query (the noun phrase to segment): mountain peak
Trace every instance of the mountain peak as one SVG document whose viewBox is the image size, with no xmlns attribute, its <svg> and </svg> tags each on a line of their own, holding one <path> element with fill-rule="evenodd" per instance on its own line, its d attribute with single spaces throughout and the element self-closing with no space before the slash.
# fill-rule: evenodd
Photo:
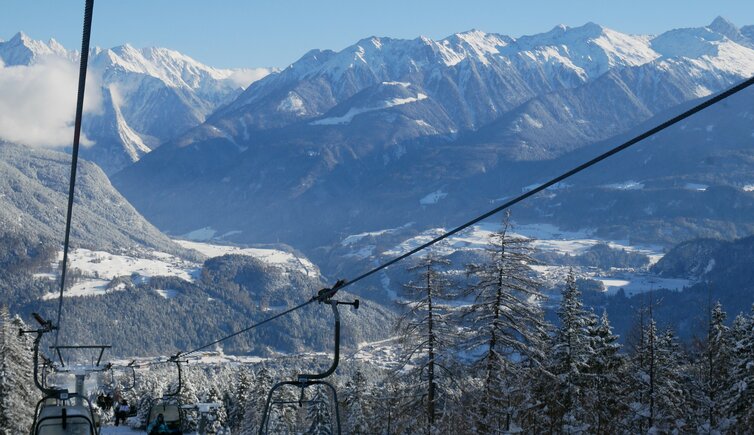
<svg viewBox="0 0 754 435">
<path fill-rule="evenodd" d="M 33 39 L 23 32 L 19 31 L 9 40 L 0 44 L 0 57 L 6 66 L 17 65 L 28 65 L 36 61 L 42 56 L 55 55 L 63 57 L 69 57 L 72 55 L 66 51 L 64 47 L 52 39 L 47 43 Z"/>
<path fill-rule="evenodd" d="M 17 42 L 17 43 L 21 42 L 25 43 L 26 42 L 31 41 L 31 38 L 26 34 L 22 31 L 18 31 L 9 41 L 10 42 Z"/>
<path fill-rule="evenodd" d="M 739 30 L 737 26 L 730 21 L 725 18 L 721 16 L 717 16 L 711 23 L 708 27 L 713 30 L 723 34 L 733 31 L 732 32 L 738 33 Z"/>
<path fill-rule="evenodd" d="M 731 40 L 736 41 L 740 41 L 743 37 L 743 36 L 737 26 L 722 16 L 717 16 L 708 27 L 711 30 L 726 37 Z"/>
</svg>

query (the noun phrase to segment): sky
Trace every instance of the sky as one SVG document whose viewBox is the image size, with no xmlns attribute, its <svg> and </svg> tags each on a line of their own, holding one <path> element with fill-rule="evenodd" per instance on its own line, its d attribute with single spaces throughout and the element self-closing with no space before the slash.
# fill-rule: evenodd
<svg viewBox="0 0 754 435">
<path fill-rule="evenodd" d="M 739 26 L 754 24 L 754 0 L 515 0 L 468 0 L 464 1 L 430 0 L 255 0 L 99 0 L 95 2 L 92 45 L 111 47 L 128 43 L 137 47 L 158 46 L 176 49 L 204 63 L 217 67 L 285 67 L 313 48 L 340 50 L 365 37 L 376 36 L 411 38 L 422 36 L 439 39 L 457 32 L 473 29 L 516 36 L 544 32 L 559 24 L 578 26 L 590 21 L 627 33 L 656 34 L 673 28 L 705 26 L 720 14 Z M 46 40 L 53 37 L 70 49 L 79 46 L 84 0 L 4 0 L 0 12 L 0 39 L 9 39 L 18 31 L 23 31 L 33 38 Z"/>
</svg>

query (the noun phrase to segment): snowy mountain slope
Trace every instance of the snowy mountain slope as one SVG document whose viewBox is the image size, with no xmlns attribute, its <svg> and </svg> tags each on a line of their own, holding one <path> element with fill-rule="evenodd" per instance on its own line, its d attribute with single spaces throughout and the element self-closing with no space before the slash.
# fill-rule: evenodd
<svg viewBox="0 0 754 435">
<path fill-rule="evenodd" d="M 70 167 L 70 156 L 59 152 L 33 149 L 23 146 L 0 142 L 0 227 L 3 234 L 16 235 L 43 243 L 57 245 L 62 244 Z M 115 252 L 136 248 L 151 248 L 183 256 L 188 252 L 167 238 L 141 216 L 112 186 L 103 172 L 96 165 L 83 160 L 80 164 L 71 239 L 74 246 L 108 250 Z"/>
<path fill-rule="evenodd" d="M 103 95 L 103 106 L 101 111 L 88 114 L 84 123 L 84 131 L 88 139 L 98 144 L 83 151 L 83 155 L 99 164 L 108 173 L 112 173 L 137 160 L 143 155 L 168 140 L 203 122 L 214 109 L 230 101 L 252 82 L 270 73 L 272 69 L 219 69 L 210 67 L 176 51 L 163 48 L 151 48 L 137 49 L 129 45 L 108 49 L 94 48 L 90 56 L 90 86 L 99 86 Z M 53 59 L 62 59 L 72 63 L 78 61 L 78 52 L 67 50 L 53 39 L 48 43 L 33 40 L 20 32 L 8 41 L 0 43 L 0 58 L 6 67 L 35 65 Z"/>
</svg>

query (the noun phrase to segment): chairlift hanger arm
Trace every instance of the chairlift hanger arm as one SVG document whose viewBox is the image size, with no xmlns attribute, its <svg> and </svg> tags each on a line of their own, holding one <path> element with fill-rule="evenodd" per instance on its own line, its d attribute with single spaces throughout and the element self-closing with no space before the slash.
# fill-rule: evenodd
<svg viewBox="0 0 754 435">
<path fill-rule="evenodd" d="M 35 386 L 48 397 L 59 397 L 62 391 L 63 390 L 47 388 L 39 379 L 39 358 L 41 356 L 45 364 L 49 363 L 52 367 L 52 361 L 43 355 L 40 355 L 39 348 L 43 335 L 56 329 L 52 322 L 44 319 L 37 313 L 33 313 L 34 319 L 40 324 L 40 328 L 33 330 L 19 330 L 19 335 L 34 333 L 35 337 L 33 343 L 33 373 Z"/>
<path fill-rule="evenodd" d="M 328 298 L 322 303 L 326 303 L 331 306 L 333 313 L 335 322 L 334 343 L 334 351 L 332 365 L 325 371 L 320 373 L 310 374 L 299 374 L 298 377 L 299 382 L 309 382 L 313 380 L 323 379 L 328 377 L 334 373 L 338 366 L 340 354 L 340 330 L 341 322 L 338 305 L 351 305 L 357 310 L 359 306 L 359 301 L 358 299 L 352 302 L 343 302 Z M 340 287 L 336 285 L 337 286 L 333 288 Z"/>
<path fill-rule="evenodd" d="M 179 353 L 169 359 L 168 363 L 169 362 L 175 363 L 178 371 L 178 385 L 175 391 L 171 393 L 163 395 L 166 397 L 175 397 L 181 394 L 182 388 L 182 370 L 181 363 L 188 363 L 188 360 L 178 360 L 180 353 Z"/>
</svg>

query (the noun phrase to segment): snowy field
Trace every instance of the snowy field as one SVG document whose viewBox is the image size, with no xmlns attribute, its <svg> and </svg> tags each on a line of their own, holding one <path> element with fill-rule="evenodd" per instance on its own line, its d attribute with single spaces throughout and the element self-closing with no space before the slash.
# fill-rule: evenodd
<svg viewBox="0 0 754 435">
<path fill-rule="evenodd" d="M 72 270 L 79 270 L 81 274 L 70 289 L 64 293 L 67 297 L 103 295 L 112 292 L 125 290 L 125 284 L 110 285 L 113 279 L 119 277 L 129 277 L 137 283 L 145 281 L 157 276 L 173 276 L 192 282 L 198 278 L 202 263 L 188 261 L 167 253 L 152 251 L 135 252 L 127 254 L 115 254 L 103 251 L 93 251 L 85 249 L 74 249 L 69 254 L 69 263 Z M 209 258 L 230 254 L 250 256 L 287 271 L 295 271 L 311 277 L 319 276 L 319 269 L 307 259 L 299 257 L 291 253 L 273 249 L 247 248 L 190 241 L 176 240 L 184 248 L 195 250 Z M 51 265 L 53 272 L 39 273 L 35 275 L 38 279 L 60 280 L 58 263 L 62 260 L 62 251 L 58 257 L 58 261 Z M 169 289 L 156 289 L 157 293 L 168 300 L 176 295 L 176 291 Z M 42 296 L 44 300 L 57 298 L 59 293 L 53 292 Z"/>
<path fill-rule="evenodd" d="M 178 244 L 185 248 L 195 250 L 211 258 L 230 254 L 237 255 L 244 255 L 254 257 L 268 264 L 273 265 L 281 266 L 288 270 L 296 270 L 307 276 L 314 277 L 319 276 L 319 271 L 317 267 L 306 258 L 299 257 L 291 253 L 273 249 L 261 248 L 245 248 L 227 245 L 218 245 L 201 242 L 181 240 L 175 240 Z"/>
</svg>

